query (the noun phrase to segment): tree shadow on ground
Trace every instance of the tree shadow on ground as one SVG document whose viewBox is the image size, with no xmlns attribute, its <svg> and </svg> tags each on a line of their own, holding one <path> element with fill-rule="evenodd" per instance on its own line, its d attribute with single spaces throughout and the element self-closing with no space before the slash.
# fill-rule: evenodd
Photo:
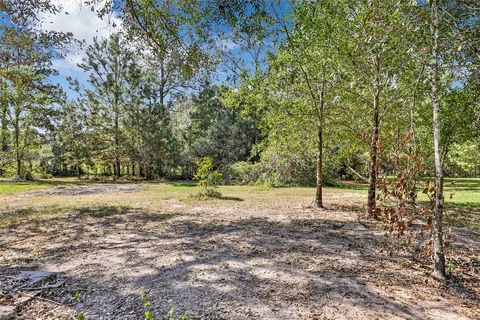
<svg viewBox="0 0 480 320">
<path fill-rule="evenodd" d="M 3 229 L 0 244 L 2 256 L 16 256 L 14 264 L 26 267 L 33 262 L 40 265 L 65 266 L 72 287 L 91 283 L 95 289 L 84 296 L 81 306 L 89 319 L 139 319 L 142 315 L 142 303 L 139 298 L 140 292 L 149 291 L 154 300 L 152 312 L 163 315 L 169 300 L 179 310 L 188 310 L 194 319 L 270 319 L 343 318 L 373 318 L 377 317 L 428 318 L 427 310 L 412 302 L 424 299 L 445 315 L 452 313 L 450 304 L 437 303 L 424 283 L 426 278 L 401 267 L 406 257 L 395 253 L 391 240 L 373 231 L 346 231 L 339 228 L 346 222 L 333 219 L 300 217 L 287 220 L 259 217 L 225 220 L 221 217 L 205 220 L 200 216 L 191 216 L 166 212 L 147 213 L 132 207 L 105 207 L 93 208 L 86 207 L 49 221 L 23 221 L 7 231 Z M 27 243 L 37 245 L 37 256 L 31 257 Z M 408 292 L 409 298 L 400 299 L 391 292 Z M 460 298 L 465 290 L 448 293 Z"/>
<path fill-rule="evenodd" d="M 466 228 L 477 231 L 480 231 L 480 204 L 476 203 L 464 203 L 460 204 L 454 203 L 450 203 L 446 205 L 445 219 L 448 224 L 455 227 Z"/>
</svg>

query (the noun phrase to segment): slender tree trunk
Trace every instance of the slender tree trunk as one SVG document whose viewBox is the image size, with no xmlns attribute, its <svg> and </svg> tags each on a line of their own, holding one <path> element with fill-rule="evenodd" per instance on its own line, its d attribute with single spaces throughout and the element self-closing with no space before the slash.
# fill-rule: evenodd
<svg viewBox="0 0 480 320">
<path fill-rule="evenodd" d="M 121 174 L 120 169 L 120 164 L 119 151 L 120 147 L 119 132 L 119 123 L 118 104 L 116 107 L 117 109 L 115 113 L 115 159 L 114 170 L 115 176 L 116 178 L 120 178 Z"/>
<path fill-rule="evenodd" d="M 371 218 L 377 218 L 376 203 L 376 188 L 378 169 L 378 148 L 379 136 L 380 120 L 379 116 L 380 110 L 380 59 L 377 54 L 374 59 L 375 65 L 375 81 L 373 97 L 373 126 L 370 150 L 369 178 L 368 197 L 367 207 L 368 209 L 368 213 Z"/>
<path fill-rule="evenodd" d="M 8 107 L 7 103 L 4 99 L 6 97 L 2 98 L 2 108 L 1 113 L 2 111 L 1 118 L 1 126 L 0 131 L 1 129 L 0 136 L 0 151 L 5 152 L 7 149 L 7 138 L 8 134 L 7 123 L 7 117 Z"/>
<path fill-rule="evenodd" d="M 160 85 L 159 89 L 160 91 L 160 102 L 163 106 L 164 103 L 165 93 L 165 83 L 166 85 L 164 66 L 164 62 L 163 57 L 162 60 L 160 62 Z"/>
<path fill-rule="evenodd" d="M 5 157 L 5 153 L 7 150 L 7 133 L 8 135 L 7 126 L 7 104 L 4 98 L 6 97 L 2 97 L 2 109 L 0 130 L 0 175 L 4 174 Z"/>
<path fill-rule="evenodd" d="M 116 89 L 113 91 L 114 97 L 113 105 L 114 111 L 114 174 L 117 179 L 121 176 L 120 151 L 120 136 L 119 138 L 120 130 L 119 126 L 120 118 L 120 101 L 122 92 L 116 85 Z M 115 60 L 115 64 L 114 68 L 115 72 L 115 84 L 119 85 L 121 77 L 119 74 L 125 70 L 120 70 L 120 65 L 118 61 L 118 56 Z"/>
<path fill-rule="evenodd" d="M 317 125 L 317 150 L 316 173 L 316 192 L 315 205 L 319 208 L 323 208 L 323 192 L 322 188 L 323 182 L 323 144 L 323 134 L 322 125 L 319 119 L 319 123 Z"/>
<path fill-rule="evenodd" d="M 440 107 L 438 94 L 439 62 L 439 0 L 433 0 L 432 24 L 433 40 L 431 68 L 432 68 L 432 83 L 433 125 L 434 150 L 435 164 L 435 203 L 433 229 L 433 249 L 434 271 L 434 276 L 441 280 L 446 280 L 444 247 L 443 240 L 443 213 L 444 209 L 443 184 L 442 156 L 440 141 L 441 137 L 440 132 Z"/>
<path fill-rule="evenodd" d="M 80 165 L 78 162 L 76 165 L 76 171 L 77 179 L 80 179 L 81 175 Z"/>
<path fill-rule="evenodd" d="M 21 162 L 21 158 L 18 150 L 16 150 L 16 172 L 18 179 L 21 179 L 22 177 L 21 175 L 22 171 Z"/>
<path fill-rule="evenodd" d="M 16 107 L 15 114 L 14 130 L 15 140 L 15 152 L 16 166 L 16 170 L 17 178 L 21 179 L 22 169 L 22 165 L 20 149 L 20 126 L 19 122 L 20 112 L 18 108 L 19 107 Z"/>
<path fill-rule="evenodd" d="M 322 83 L 320 89 L 320 98 L 318 110 L 317 131 L 317 151 L 316 174 L 316 192 L 315 205 L 319 208 L 323 208 L 323 120 L 324 107 L 325 101 L 324 102 L 325 80 L 325 76 L 323 75 Z"/>
</svg>

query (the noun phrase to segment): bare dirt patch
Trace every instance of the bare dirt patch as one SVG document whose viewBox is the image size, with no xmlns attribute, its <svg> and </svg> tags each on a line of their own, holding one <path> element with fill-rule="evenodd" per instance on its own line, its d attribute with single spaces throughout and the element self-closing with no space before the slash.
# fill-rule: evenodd
<svg viewBox="0 0 480 320">
<path fill-rule="evenodd" d="M 459 234 L 454 243 L 454 250 L 468 272 L 455 274 L 448 286 L 441 286 L 430 277 L 428 266 L 416 261 L 395 241 L 371 225 L 363 223 L 361 228 L 357 228 L 359 211 L 355 211 L 355 201 L 333 194 L 326 195 L 327 210 L 317 210 L 310 207 L 311 198 L 302 196 L 272 198 L 266 193 L 262 201 L 223 201 L 188 204 L 175 200 L 159 200 L 154 210 L 131 207 L 84 207 L 56 217 L 17 222 L 0 228 L 0 264 L 4 266 L 0 273 L 16 275 L 20 270 L 33 269 L 58 273 L 66 282 L 62 287 L 45 291 L 41 297 L 84 312 L 88 319 L 142 319 L 143 303 L 138 296 L 146 291 L 152 296 L 152 312 L 158 316 L 166 316 L 168 304 L 172 302 L 176 310 L 189 312 L 191 319 L 476 319 L 480 318 L 478 277 L 479 235 L 469 233 L 468 237 Z M 43 300 L 34 300 L 20 310 L 20 319 L 28 319 L 32 312 L 44 319 L 57 319 L 37 310 L 38 305 L 50 312 Z M 62 309 L 61 315 L 68 315 L 68 309 Z"/>
<path fill-rule="evenodd" d="M 43 190 L 31 191 L 22 193 L 21 195 L 31 195 L 35 196 L 42 195 L 63 195 L 68 196 L 91 195 L 108 193 L 129 192 L 133 192 L 141 190 L 141 187 L 137 185 L 129 185 L 107 184 L 101 185 L 82 186 L 66 187 L 59 187 L 51 188 Z"/>
</svg>

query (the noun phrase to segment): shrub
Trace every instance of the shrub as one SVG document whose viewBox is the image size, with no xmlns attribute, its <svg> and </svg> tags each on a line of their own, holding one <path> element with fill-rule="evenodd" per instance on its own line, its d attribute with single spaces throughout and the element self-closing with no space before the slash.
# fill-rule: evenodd
<svg viewBox="0 0 480 320">
<path fill-rule="evenodd" d="M 238 162 L 230 165 L 227 170 L 227 180 L 232 183 L 239 184 L 245 184 L 256 183 L 259 179 L 261 172 L 260 173 L 261 166 L 260 168 L 260 163 L 253 163 L 245 161 L 241 162 Z"/>
<path fill-rule="evenodd" d="M 198 185 L 201 189 L 198 191 L 197 195 L 201 197 L 219 197 L 222 195 L 217 191 L 215 190 L 222 181 L 222 173 L 218 172 L 219 171 L 213 169 L 213 162 L 211 157 L 205 157 L 200 160 L 196 162 L 197 166 L 197 171 L 193 178 L 194 180 L 198 180 Z"/>
</svg>

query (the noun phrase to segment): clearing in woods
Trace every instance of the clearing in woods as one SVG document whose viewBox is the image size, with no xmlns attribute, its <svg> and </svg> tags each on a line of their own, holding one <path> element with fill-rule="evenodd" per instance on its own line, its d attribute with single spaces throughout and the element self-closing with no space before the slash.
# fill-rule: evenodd
<svg viewBox="0 0 480 320">
<path fill-rule="evenodd" d="M 13 303 L 17 296 L 34 295 L 19 308 L 19 319 L 74 319 L 80 311 L 89 319 L 142 319 L 145 303 L 140 299 L 141 293 L 148 293 L 152 304 L 151 312 L 158 317 L 166 316 L 171 302 L 178 314 L 187 310 L 191 319 L 479 319 L 480 236 L 479 232 L 480 194 L 479 181 L 471 179 L 455 183 L 447 182 L 447 192 L 455 191 L 455 198 L 446 201 L 449 208 L 446 220 L 452 225 L 453 241 L 449 253 L 449 271 L 451 275 L 448 286 L 442 286 L 431 278 L 429 261 L 414 260 L 408 247 L 399 240 L 386 237 L 381 225 L 360 220 L 364 211 L 365 195 L 363 189 L 354 186 L 326 189 L 326 209 L 320 210 L 312 208 L 314 188 L 287 188 L 271 189 L 253 186 L 222 186 L 223 199 L 198 201 L 188 197 L 194 188 L 188 183 L 97 184 L 68 181 L 50 181 L 33 184 L 0 183 L 0 298 L 4 304 Z M 19 288 L 19 273 L 26 270 L 52 272 L 56 279 L 32 284 L 32 288 Z"/>
</svg>

